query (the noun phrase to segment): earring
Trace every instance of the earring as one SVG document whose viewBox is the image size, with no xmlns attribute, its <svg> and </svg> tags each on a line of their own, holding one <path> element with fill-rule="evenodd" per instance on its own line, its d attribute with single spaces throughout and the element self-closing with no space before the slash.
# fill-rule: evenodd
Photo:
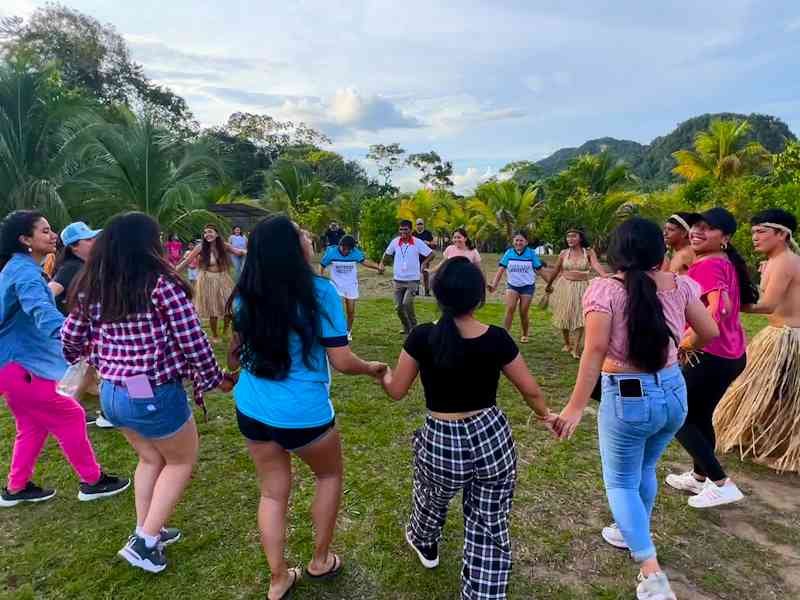
<svg viewBox="0 0 800 600">
<path fill-rule="evenodd" d="M 725 242 L 724 241 L 721 245 L 721 249 L 722 251 L 726 251 L 728 247 L 728 244 Z"/>
</svg>

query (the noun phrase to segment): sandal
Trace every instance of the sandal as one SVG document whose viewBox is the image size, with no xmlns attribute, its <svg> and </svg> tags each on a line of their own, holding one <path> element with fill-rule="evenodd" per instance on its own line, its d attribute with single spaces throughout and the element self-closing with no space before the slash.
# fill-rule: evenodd
<svg viewBox="0 0 800 600">
<path fill-rule="evenodd" d="M 306 576 L 312 580 L 319 581 L 333 579 L 339 574 L 343 566 L 341 559 L 337 554 L 333 553 L 333 558 L 334 558 L 332 567 L 326 572 L 316 575 L 309 572 L 306 566 L 305 572 Z"/>
<path fill-rule="evenodd" d="M 572 351 L 571 347 L 564 345 L 561 349 L 562 352 L 570 354 Z"/>
<path fill-rule="evenodd" d="M 528 336 L 521 336 L 520 341 L 522 343 L 527 343 L 530 341 Z"/>
<path fill-rule="evenodd" d="M 288 572 L 291 576 L 292 580 L 289 586 L 283 594 L 278 600 L 288 600 L 290 597 L 292 591 L 297 583 L 301 579 L 302 573 L 302 569 L 299 567 L 288 568 Z M 267 600 L 269 600 L 269 596 L 267 593 Z"/>
</svg>

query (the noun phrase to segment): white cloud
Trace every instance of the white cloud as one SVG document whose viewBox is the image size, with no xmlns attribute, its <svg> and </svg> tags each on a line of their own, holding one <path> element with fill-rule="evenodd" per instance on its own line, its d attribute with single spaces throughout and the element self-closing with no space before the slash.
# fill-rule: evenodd
<svg viewBox="0 0 800 600">
<path fill-rule="evenodd" d="M 470 193 L 479 185 L 497 174 L 490 166 L 482 171 L 475 167 L 469 167 L 462 173 L 454 173 L 452 179 L 454 183 L 454 192 L 465 195 Z"/>
<path fill-rule="evenodd" d="M 35 10 L 35 3 L 31 0 L 3 0 L 2 4 L 0 4 L 0 17 L 5 17 L 16 16 L 26 18 Z"/>
<path fill-rule="evenodd" d="M 388 100 L 379 96 L 364 97 L 352 88 L 344 88 L 336 91 L 330 102 L 328 109 L 328 116 L 332 118 L 335 123 L 341 126 L 376 131 L 381 129 L 419 127 L 423 124 L 415 118 L 403 113 L 398 107 Z"/>
</svg>

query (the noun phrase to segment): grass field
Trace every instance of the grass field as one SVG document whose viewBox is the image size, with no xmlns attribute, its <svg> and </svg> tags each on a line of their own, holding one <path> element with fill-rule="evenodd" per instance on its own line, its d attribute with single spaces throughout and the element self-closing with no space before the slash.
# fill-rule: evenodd
<svg viewBox="0 0 800 600">
<path fill-rule="evenodd" d="M 58 488 L 58 497 L 47 503 L 0 511 L 0 598 L 118 598 L 263 599 L 269 579 L 255 521 L 258 489 L 253 468 L 235 424 L 232 398 L 214 393 L 208 398 L 209 420 L 204 424 L 200 413 L 201 449 L 195 476 L 171 523 L 183 530 L 185 539 L 168 550 L 169 568 L 156 576 L 132 568 L 114 556 L 134 526 L 133 493 L 105 501 L 78 503 L 76 480 L 52 439 L 41 457 L 35 480 Z M 405 545 L 402 530 L 410 506 L 411 434 L 423 421 L 424 405 L 419 386 L 401 403 L 390 402 L 370 379 L 335 375 L 332 393 L 343 438 L 346 470 L 345 492 L 334 549 L 343 556 L 346 568 L 337 580 L 323 585 L 302 581 L 293 599 L 458 599 L 462 532 L 460 503 L 454 500 L 446 528 L 439 569 L 426 572 Z M 593 408 L 573 440 L 558 443 L 536 424 L 528 424 L 529 410 L 506 382 L 502 382 L 498 402 L 510 418 L 519 453 L 519 474 L 512 521 L 514 568 L 510 597 L 518 599 L 631 599 L 636 568 L 626 554 L 602 543 L 598 530 L 610 520 L 601 481 Z M 748 497 L 738 505 L 701 512 L 688 508 L 685 496 L 662 488 L 654 514 L 654 538 L 679 598 L 714 598 L 760 600 L 800 597 L 800 481 L 796 475 L 779 475 L 729 456 L 724 460 Z M 577 363 L 558 349 L 562 346 L 546 312 L 534 309 L 532 342 L 521 349 L 544 389 L 552 406 L 563 406 L 574 382 Z M 394 362 L 401 346 L 399 324 L 386 294 L 378 294 L 390 279 L 365 282 L 379 297 L 360 302 L 353 347 L 364 358 Z M 309 471 L 298 462 L 291 510 L 288 549 L 291 564 L 304 564 L 310 556 L 311 540 L 308 511 L 313 484 Z M 136 457 L 117 431 L 91 429 L 91 436 L 102 465 L 113 472 L 131 474 Z M 15 427 L 6 408 L 0 409 L 0 473 L 6 474 Z M 659 473 L 688 464 L 682 449 L 673 443 Z M 481 310 L 480 317 L 491 323 L 501 322 L 502 306 L 494 301 Z M 435 317 L 435 306 L 428 298 L 416 303 L 421 322 Z M 751 334 L 764 324 L 759 320 L 747 319 Z"/>
</svg>

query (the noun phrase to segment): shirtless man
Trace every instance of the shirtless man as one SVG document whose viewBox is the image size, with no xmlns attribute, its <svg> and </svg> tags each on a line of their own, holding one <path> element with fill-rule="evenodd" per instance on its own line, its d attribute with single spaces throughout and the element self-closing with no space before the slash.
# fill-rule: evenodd
<svg viewBox="0 0 800 600">
<path fill-rule="evenodd" d="M 745 370 L 729 388 L 716 410 L 714 418 L 718 449 L 724 451 L 736 448 L 743 457 L 750 456 L 780 471 L 800 471 L 800 386 L 797 382 L 800 375 L 800 254 L 800 250 L 793 237 L 798 225 L 795 216 L 783 210 L 773 209 L 759 212 L 751 219 L 753 244 L 756 250 L 768 258 L 762 265 L 762 296 L 758 303 L 744 306 L 743 312 L 768 315 L 769 324 L 748 345 L 748 363 Z"/>
<path fill-rule="evenodd" d="M 697 216 L 687 212 L 681 212 L 671 215 L 667 220 L 663 228 L 664 239 L 671 256 L 665 258 L 661 271 L 670 271 L 677 274 L 685 275 L 695 259 L 695 254 L 690 244 L 689 235 L 690 228 L 697 220 Z"/>
</svg>

